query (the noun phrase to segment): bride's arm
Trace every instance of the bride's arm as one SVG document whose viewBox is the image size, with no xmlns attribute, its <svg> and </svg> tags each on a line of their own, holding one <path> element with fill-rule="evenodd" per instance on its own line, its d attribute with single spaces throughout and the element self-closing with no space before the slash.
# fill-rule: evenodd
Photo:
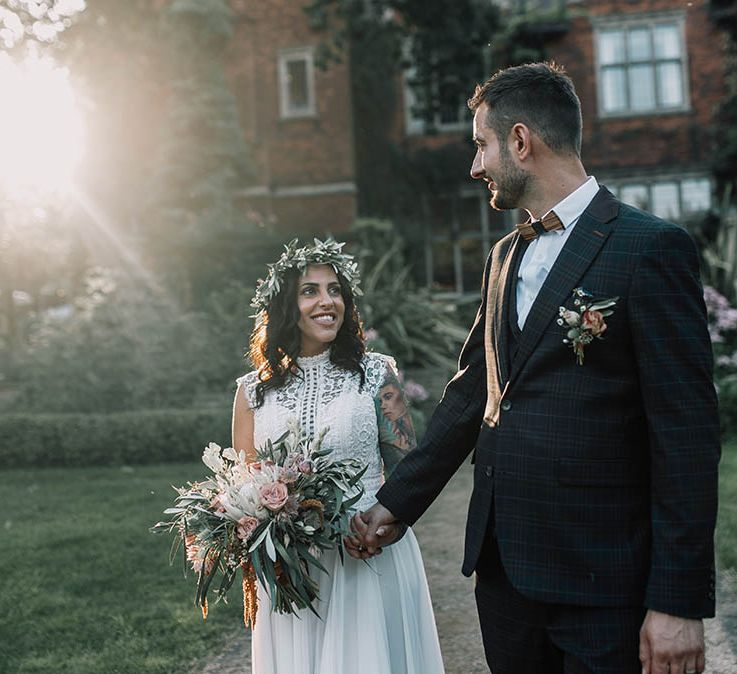
<svg viewBox="0 0 737 674">
<path fill-rule="evenodd" d="M 251 462 L 256 461 L 256 456 L 254 440 L 254 414 L 248 403 L 242 382 L 236 390 L 233 407 L 232 424 L 232 447 L 237 451 L 245 451 L 247 462 Z"/>
<path fill-rule="evenodd" d="M 384 468 L 384 473 L 387 477 L 402 459 L 417 446 L 417 442 L 408 403 L 392 359 L 386 363 L 386 370 L 377 394 L 374 399 L 379 435 L 379 446 Z M 377 529 L 379 545 L 384 546 L 397 542 L 406 534 L 407 525 L 398 520 Z M 356 551 L 348 549 L 350 555 L 359 559 L 366 559 L 369 555 L 362 546 Z M 354 517 L 353 529 L 358 532 L 365 532 L 360 513 Z"/>
</svg>

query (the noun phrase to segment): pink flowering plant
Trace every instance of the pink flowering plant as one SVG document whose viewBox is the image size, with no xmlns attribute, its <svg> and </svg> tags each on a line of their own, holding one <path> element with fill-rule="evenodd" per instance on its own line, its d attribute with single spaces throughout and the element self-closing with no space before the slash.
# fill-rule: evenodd
<svg viewBox="0 0 737 674">
<path fill-rule="evenodd" d="M 268 590 L 274 612 L 293 613 L 306 607 L 315 612 L 313 602 L 319 595 L 315 573 L 327 572 L 320 560 L 323 551 L 337 548 L 343 560 L 342 538 L 348 534 L 352 507 L 362 496 L 361 478 L 365 470 L 354 460 L 330 461 L 330 450 L 321 446 L 327 428 L 313 440 L 292 423 L 285 435 L 257 450 L 257 462 L 246 463 L 245 453 L 211 443 L 205 448 L 202 460 L 213 473 L 209 478 L 178 488 L 174 506 L 163 512 L 171 518 L 152 527 L 154 533 L 175 533 L 171 556 L 172 562 L 179 547 L 183 543 L 185 575 L 189 563 L 197 575 L 195 602 L 207 616 L 207 594 L 212 588 L 218 599 L 224 600 L 240 569 L 243 575 L 244 617 L 247 626 L 256 624 L 256 582 Z"/>
<path fill-rule="evenodd" d="M 573 349 L 578 365 L 583 365 L 585 348 L 596 339 L 602 339 L 607 327 L 605 318 L 612 315 L 620 297 L 614 297 L 597 299 L 590 293 L 579 286 L 573 290 L 573 301 L 574 309 L 569 309 L 563 306 L 559 306 L 559 317 L 556 322 L 567 329 L 563 343 L 568 345 Z"/>
<path fill-rule="evenodd" d="M 707 285 L 704 289 L 704 297 L 708 319 L 708 328 L 715 356 L 716 374 L 718 379 L 726 377 L 733 377 L 737 372 L 737 308 L 733 307 L 727 298 L 714 288 Z"/>
</svg>

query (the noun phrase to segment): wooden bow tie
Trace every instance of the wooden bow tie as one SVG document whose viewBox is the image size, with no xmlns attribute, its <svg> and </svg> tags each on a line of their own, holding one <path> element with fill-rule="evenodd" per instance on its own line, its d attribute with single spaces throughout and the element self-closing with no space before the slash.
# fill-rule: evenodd
<svg viewBox="0 0 737 674">
<path fill-rule="evenodd" d="M 546 232 L 557 230 L 564 228 L 563 224 L 557 215 L 552 210 L 541 219 L 543 220 L 528 220 L 527 222 L 515 225 L 525 241 L 529 241 Z"/>
</svg>

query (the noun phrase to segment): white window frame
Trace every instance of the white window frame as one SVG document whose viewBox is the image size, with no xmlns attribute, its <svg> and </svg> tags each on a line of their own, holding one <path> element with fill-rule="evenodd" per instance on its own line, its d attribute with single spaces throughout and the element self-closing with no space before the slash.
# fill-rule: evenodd
<svg viewBox="0 0 737 674">
<path fill-rule="evenodd" d="M 669 174 L 665 173 L 641 175 L 636 174 L 625 178 L 620 177 L 602 181 L 619 199 L 622 189 L 629 186 L 641 186 L 647 190 L 648 200 L 648 210 L 651 211 L 653 204 L 653 187 L 660 184 L 669 183 L 675 183 L 678 191 L 678 205 L 679 215 L 673 219 L 677 221 L 681 219 L 703 211 L 688 211 L 684 209 L 683 183 L 693 180 L 707 180 L 710 188 L 710 199 L 709 208 L 714 208 L 714 181 L 712 176 L 707 173 L 690 172 L 690 173 Z"/>
<path fill-rule="evenodd" d="M 317 116 L 314 65 L 314 47 L 309 46 L 281 50 L 278 55 L 278 70 L 280 115 L 281 119 L 293 119 Z M 288 64 L 294 61 L 304 61 L 306 65 L 307 89 L 308 104 L 303 108 L 295 108 L 290 106 L 289 93 Z"/>
<path fill-rule="evenodd" d="M 688 53 L 685 32 L 685 14 L 680 11 L 654 14 L 640 14 L 592 19 L 595 58 L 598 114 L 600 118 L 619 118 L 647 116 L 681 113 L 690 111 L 690 86 L 688 76 Z M 601 63 L 599 36 L 601 32 L 619 30 L 626 34 L 630 29 L 648 28 L 651 42 L 651 59 L 637 63 L 650 63 L 654 65 L 664 60 L 656 60 L 652 40 L 653 30 L 657 25 L 676 24 L 678 28 L 681 50 L 680 60 L 683 104 L 678 106 L 658 106 L 658 83 L 657 68 L 653 73 L 655 107 L 648 109 L 633 109 L 629 101 L 626 110 L 609 111 L 604 108 L 604 99 L 602 71 L 608 66 Z M 632 64 L 627 57 L 623 64 L 625 71 Z M 626 80 L 629 85 L 629 75 Z"/>
</svg>

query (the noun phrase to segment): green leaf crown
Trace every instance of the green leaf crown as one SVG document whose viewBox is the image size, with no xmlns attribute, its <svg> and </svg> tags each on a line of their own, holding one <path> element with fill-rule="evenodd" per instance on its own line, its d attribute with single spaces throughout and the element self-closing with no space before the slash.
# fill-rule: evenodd
<svg viewBox="0 0 737 674">
<path fill-rule="evenodd" d="M 266 279 L 259 279 L 254 297 L 250 305 L 259 311 L 266 311 L 270 303 L 280 292 L 287 270 L 295 268 L 303 275 L 309 265 L 330 265 L 338 276 L 343 278 L 349 283 L 353 296 L 360 296 L 360 274 L 354 256 L 341 252 L 345 242 L 337 242 L 332 237 L 323 242 L 315 237 L 313 245 L 298 247 L 298 239 L 294 239 L 284 246 L 285 250 L 277 262 L 267 265 L 269 271 Z"/>
</svg>

